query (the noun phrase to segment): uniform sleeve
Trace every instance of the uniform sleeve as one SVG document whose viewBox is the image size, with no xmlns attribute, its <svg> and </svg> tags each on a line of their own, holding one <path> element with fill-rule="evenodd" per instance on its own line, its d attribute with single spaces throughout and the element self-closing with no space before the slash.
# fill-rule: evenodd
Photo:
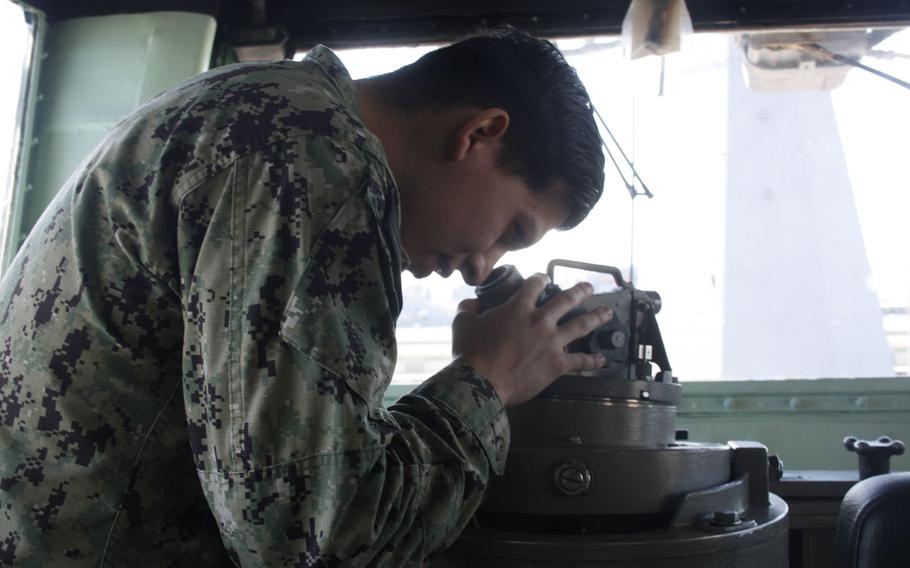
<svg viewBox="0 0 910 568">
<path fill-rule="evenodd" d="M 393 371 L 396 354 L 394 329 L 399 303 L 400 269 L 384 211 L 396 206 L 377 166 L 351 144 L 323 137 L 308 137 L 279 144 L 239 161 L 207 186 L 188 193 L 180 200 L 181 262 L 185 293 L 184 394 L 190 443 L 202 486 L 232 559 L 241 566 L 415 566 L 455 538 L 478 506 L 491 474 L 501 471 L 508 444 L 508 425 L 503 408 L 491 385 L 466 365 L 455 362 L 387 410 L 380 403 Z"/>
</svg>

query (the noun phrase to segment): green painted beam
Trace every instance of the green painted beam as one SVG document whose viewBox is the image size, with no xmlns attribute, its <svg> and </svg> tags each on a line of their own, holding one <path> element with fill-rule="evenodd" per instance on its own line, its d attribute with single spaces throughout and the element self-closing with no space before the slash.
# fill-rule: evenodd
<svg viewBox="0 0 910 568">
<path fill-rule="evenodd" d="M 679 427 L 688 429 L 692 440 L 719 442 L 736 439 L 757 440 L 783 459 L 786 467 L 793 469 L 856 469 L 857 457 L 845 450 L 841 442 L 847 434 L 867 439 L 884 435 L 910 442 L 910 378 L 895 377 L 880 379 L 828 379 L 772 381 L 738 381 L 685 383 L 678 421 Z M 893 469 L 910 470 L 910 455 L 892 458 Z"/>
<path fill-rule="evenodd" d="M 689 430 L 689 441 L 721 443 L 732 440 L 751 440 L 760 442 L 782 458 L 787 469 L 856 469 L 857 458 L 843 447 L 842 440 L 847 434 L 867 439 L 885 435 L 910 443 L 910 378 L 897 377 L 878 379 L 829 379 L 807 380 L 690 382 L 683 383 L 683 399 L 678 409 L 677 428 Z M 384 402 L 389 405 L 413 387 L 394 385 L 387 391 Z M 910 470 L 910 454 L 892 458 L 892 470 Z"/>
</svg>

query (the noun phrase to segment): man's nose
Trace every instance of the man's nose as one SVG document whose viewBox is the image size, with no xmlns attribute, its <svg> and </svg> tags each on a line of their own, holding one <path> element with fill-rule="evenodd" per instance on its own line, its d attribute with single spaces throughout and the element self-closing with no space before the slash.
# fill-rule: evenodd
<svg viewBox="0 0 910 568">
<path fill-rule="evenodd" d="M 459 269 L 466 284 L 476 286 L 486 280 L 496 263 L 503 255 L 503 251 L 491 250 L 484 253 L 475 253 L 468 256 L 461 265 Z"/>
</svg>

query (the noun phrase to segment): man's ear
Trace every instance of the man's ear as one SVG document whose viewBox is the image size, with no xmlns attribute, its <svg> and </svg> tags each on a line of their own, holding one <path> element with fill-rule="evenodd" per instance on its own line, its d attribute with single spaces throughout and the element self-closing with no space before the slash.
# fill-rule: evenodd
<svg viewBox="0 0 910 568">
<path fill-rule="evenodd" d="M 510 119 L 508 112 L 501 108 L 493 107 L 472 114 L 468 120 L 456 131 L 456 137 L 451 156 L 454 161 L 462 161 L 473 152 L 483 151 L 497 147 L 508 128 Z"/>
</svg>

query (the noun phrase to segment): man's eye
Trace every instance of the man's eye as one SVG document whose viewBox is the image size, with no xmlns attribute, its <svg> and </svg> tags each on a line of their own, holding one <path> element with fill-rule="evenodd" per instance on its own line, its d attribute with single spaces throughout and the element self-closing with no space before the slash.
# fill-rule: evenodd
<svg viewBox="0 0 910 568">
<path fill-rule="evenodd" d="M 523 248 L 527 245 L 525 241 L 523 232 L 518 224 L 512 226 L 505 240 L 505 245 L 512 249 L 518 249 Z"/>
</svg>

